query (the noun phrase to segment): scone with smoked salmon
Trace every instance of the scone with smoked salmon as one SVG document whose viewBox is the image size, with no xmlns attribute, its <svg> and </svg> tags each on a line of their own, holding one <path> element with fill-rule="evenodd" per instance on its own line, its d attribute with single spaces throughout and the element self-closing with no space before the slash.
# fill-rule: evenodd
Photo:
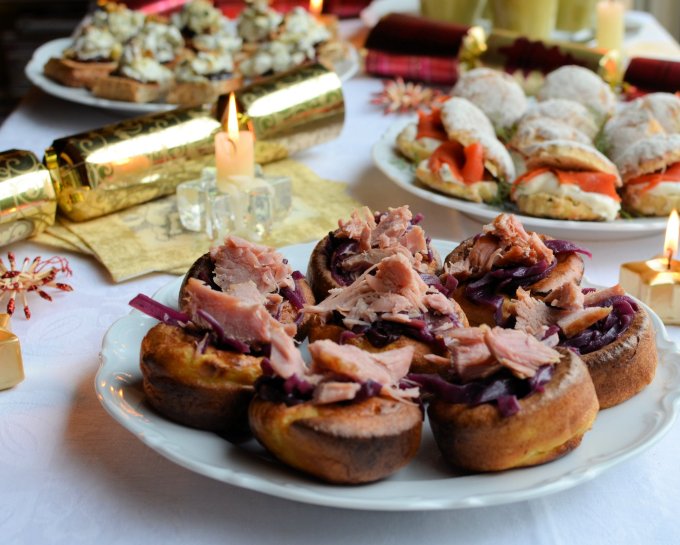
<svg viewBox="0 0 680 545">
<path fill-rule="evenodd" d="M 665 130 L 659 121 L 650 110 L 644 107 L 642 100 L 638 99 L 627 104 L 604 124 L 600 141 L 604 153 L 616 164 L 621 156 L 626 152 L 628 148 L 639 141 L 657 134 L 664 134 Z"/>
<path fill-rule="evenodd" d="M 636 214 L 648 216 L 667 216 L 672 210 L 680 207 L 680 134 L 658 134 L 639 141 L 632 145 L 618 158 L 617 162 L 624 184 L 622 191 L 624 209 Z"/>
<path fill-rule="evenodd" d="M 436 276 L 423 277 L 414 269 L 410 260 L 400 252 L 384 259 L 366 271 L 349 286 L 332 290 L 327 298 L 314 306 L 305 306 L 305 313 L 316 315 L 318 321 L 313 321 L 309 334 L 310 341 L 329 339 L 339 343 L 353 345 L 371 352 L 380 352 L 410 345 L 414 350 L 412 369 L 418 372 L 436 372 L 439 360 L 430 358 L 431 354 L 442 355 L 446 350 L 444 340 L 451 330 L 467 324 L 467 319 L 456 302 L 448 297 L 450 289 L 441 283 Z"/>
<path fill-rule="evenodd" d="M 442 281 L 445 285 L 454 286 L 453 297 L 463 309 L 471 325 L 506 326 L 511 318 L 512 299 L 520 286 L 540 298 L 546 296 L 565 283 L 580 284 L 585 266 L 579 254 L 591 255 L 586 251 L 567 241 L 553 239 L 526 231 L 515 215 L 501 214 L 491 223 L 483 227 L 482 233 L 464 241 L 445 258 Z"/>
<path fill-rule="evenodd" d="M 349 220 L 338 220 L 339 227 L 318 242 L 311 255 L 308 267 L 307 277 L 317 300 L 325 299 L 331 289 L 343 287 L 352 283 L 367 269 L 375 265 L 384 258 L 399 253 L 405 256 L 420 274 L 437 275 L 442 264 L 440 258 L 420 225 L 421 215 L 413 215 L 408 205 L 395 208 L 391 208 L 386 212 L 372 212 L 367 206 L 353 211 Z"/>
<path fill-rule="evenodd" d="M 599 127 L 607 118 L 615 113 L 617 104 L 616 96 L 609 85 L 599 76 L 594 72 L 583 67 L 575 65 L 565 65 L 551 72 L 546 76 L 544 82 L 537 95 L 539 101 L 551 99 L 563 99 L 572 100 L 580 103 L 590 110 L 594 115 Z"/>
<path fill-rule="evenodd" d="M 448 140 L 448 136 L 441 120 L 441 107 L 435 106 L 429 112 L 422 110 L 418 110 L 418 121 L 414 123 L 409 123 L 400 133 L 397 137 L 396 144 L 397 149 L 406 157 L 411 161 L 417 164 L 426 159 L 444 142 Z"/>
<path fill-rule="evenodd" d="M 498 471 L 546 463 L 567 454 L 580 444 L 583 436 L 591 427 L 598 412 L 598 400 L 586 366 L 577 355 L 566 349 L 557 350 L 520 330 L 482 327 L 455 330 L 451 344 L 451 369 L 446 381 L 440 376 L 408 375 L 433 395 L 427 411 L 433 434 L 445 460 L 453 466 L 475 472 Z"/>
<path fill-rule="evenodd" d="M 195 261 L 186 274 L 179 292 L 179 305 L 183 311 L 188 303 L 185 293 L 188 283 L 192 278 L 200 280 L 214 290 L 239 296 L 243 294 L 250 299 L 258 299 L 267 309 L 272 316 L 281 323 L 289 334 L 299 340 L 304 340 L 309 326 L 309 318 L 304 315 L 303 308 L 305 304 L 313 304 L 315 300 L 312 291 L 303 274 L 292 269 L 283 255 L 273 248 L 248 241 L 236 236 L 231 235 L 226 237 L 222 244 L 215 247 Z"/>
<path fill-rule="evenodd" d="M 515 327 L 542 340 L 551 335 L 557 344 L 579 354 L 588 367 L 601 408 L 607 408 L 623 402 L 640 392 L 653 380 L 658 360 L 653 328 L 647 312 L 627 295 L 619 285 L 603 289 L 582 289 L 574 283 L 567 283 L 554 290 L 546 297 L 540 300 L 520 288 L 517 292 L 512 311 L 515 318 Z"/>
<path fill-rule="evenodd" d="M 496 137 L 490 122 L 483 112 L 466 99 L 454 97 L 442 105 L 442 121 L 449 139 L 436 148 L 430 157 L 419 164 L 416 170 L 417 179 L 427 186 L 448 195 L 475 202 L 489 202 L 497 198 L 499 182 L 510 182 L 515 176 L 514 164 L 506 148 Z"/>
<path fill-rule="evenodd" d="M 535 120 L 552 120 L 561 122 L 579 131 L 587 136 L 591 141 L 594 140 L 599 130 L 595 115 L 585 106 L 578 101 L 562 98 L 552 98 L 531 104 L 522 118 L 522 121 Z"/>
<path fill-rule="evenodd" d="M 298 352 L 284 355 L 273 353 L 270 361 L 263 365 L 264 375 L 256 384 L 257 393 L 249 408 L 250 425 L 255 438 L 281 462 L 324 481 L 339 484 L 355 484 L 371 482 L 387 477 L 407 464 L 417 453 L 421 437 L 422 413 L 418 404 L 419 388 L 403 386 L 402 379 L 408 371 L 413 353 L 413 347 L 405 347 L 380 353 L 370 353 L 350 345 L 339 345 L 327 339 L 309 344 L 311 363 L 308 368 Z"/>
<path fill-rule="evenodd" d="M 527 150 L 526 172 L 514 181 L 511 190 L 511 198 L 517 205 L 520 212 L 527 215 L 567 220 L 612 221 L 618 216 L 620 209 L 620 198 L 616 189 L 621 186 L 621 180 L 617 168 L 608 158 L 591 146 L 573 141 L 554 140 L 537 144 Z"/>
<path fill-rule="evenodd" d="M 452 96 L 462 97 L 470 101 L 486 114 L 492 123 L 497 134 L 502 138 L 509 135 L 517 122 L 527 110 L 528 102 L 525 94 L 522 88 L 513 77 L 502 71 L 481 67 L 464 72 L 459 78 L 451 92 Z"/>
</svg>

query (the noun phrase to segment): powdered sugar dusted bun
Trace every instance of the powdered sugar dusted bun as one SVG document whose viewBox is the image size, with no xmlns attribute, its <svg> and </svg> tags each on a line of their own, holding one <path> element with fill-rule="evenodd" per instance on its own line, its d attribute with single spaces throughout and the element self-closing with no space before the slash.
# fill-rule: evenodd
<svg viewBox="0 0 680 545">
<path fill-rule="evenodd" d="M 603 133 L 604 150 L 611 159 L 616 163 L 619 157 L 633 144 L 642 139 L 658 134 L 662 134 L 666 131 L 655 116 L 638 101 L 634 101 L 608 120 L 604 126 Z"/>
<path fill-rule="evenodd" d="M 396 144 L 398 150 L 405 156 L 412 161 L 416 163 L 428 158 L 432 153 L 441 143 L 441 141 L 430 137 L 425 137 L 417 138 L 417 123 L 413 123 L 408 125 L 401 131 L 397 137 Z"/>
<path fill-rule="evenodd" d="M 680 98 L 677 94 L 665 93 L 651 93 L 636 100 L 640 102 L 644 108 L 648 109 L 668 133 L 680 133 Z"/>
<path fill-rule="evenodd" d="M 508 145 L 512 149 L 525 153 L 527 149 L 536 144 L 547 141 L 556 140 L 563 140 L 579 142 L 583 144 L 591 144 L 592 140 L 583 132 L 564 122 L 556 119 L 532 117 L 534 118 L 522 118 Z"/>
<path fill-rule="evenodd" d="M 551 167 L 566 170 L 582 170 L 603 172 L 614 175 L 617 180 L 617 186 L 621 186 L 621 180 L 616 166 L 604 155 L 592 146 L 572 141 L 555 140 L 537 144 L 529 148 L 528 153 L 527 166 L 528 170 L 541 167 Z"/>
<path fill-rule="evenodd" d="M 532 119 L 551 119 L 563 122 L 579 130 L 585 134 L 591 139 L 595 138 L 599 130 L 592 113 L 582 104 L 573 100 L 558 98 L 553 98 L 532 104 L 521 120 L 522 122 Z"/>
<path fill-rule="evenodd" d="M 660 171 L 680 160 L 680 134 L 658 134 L 632 144 L 617 160 L 617 166 L 625 183 L 631 179 L 642 175 Z"/>
<path fill-rule="evenodd" d="M 442 123 L 450 139 L 458 140 L 462 142 L 461 138 L 471 139 L 481 135 L 485 135 L 495 138 L 495 131 L 491 122 L 483 111 L 470 101 L 464 98 L 454 97 L 445 102 L 442 107 L 441 114 Z"/>
<path fill-rule="evenodd" d="M 511 129 L 527 109 L 527 99 L 521 87 L 513 77 L 504 72 L 487 68 L 477 68 L 462 74 L 452 91 L 452 95 L 468 99 L 483 111 L 491 121 L 497 131 L 502 133 Z"/>
<path fill-rule="evenodd" d="M 557 98 L 569 99 L 579 102 L 594 112 L 600 122 L 615 112 L 617 100 L 615 95 L 607 83 L 602 80 L 597 74 L 585 68 L 574 65 L 568 65 L 559 68 L 548 74 L 543 85 L 539 91 L 537 97 L 540 101 Z"/>
</svg>

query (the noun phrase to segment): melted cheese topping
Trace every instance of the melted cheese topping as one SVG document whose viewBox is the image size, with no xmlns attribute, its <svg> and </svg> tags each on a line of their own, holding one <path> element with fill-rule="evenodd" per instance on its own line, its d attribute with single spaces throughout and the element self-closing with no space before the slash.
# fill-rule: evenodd
<svg viewBox="0 0 680 545">
<path fill-rule="evenodd" d="M 574 184 L 560 184 L 555 175 L 551 172 L 545 172 L 537 175 L 528 181 L 517 185 L 515 191 L 515 196 L 523 195 L 528 196 L 539 193 L 544 193 L 563 198 L 569 198 L 577 202 L 585 204 L 589 207 L 596 213 L 608 221 L 614 220 L 616 217 L 620 208 L 619 203 L 610 197 L 599 193 L 586 192 Z"/>
</svg>

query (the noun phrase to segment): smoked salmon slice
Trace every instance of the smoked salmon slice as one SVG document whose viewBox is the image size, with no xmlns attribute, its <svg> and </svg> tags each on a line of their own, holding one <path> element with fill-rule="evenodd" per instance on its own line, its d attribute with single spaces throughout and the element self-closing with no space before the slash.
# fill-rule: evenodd
<svg viewBox="0 0 680 545">
<path fill-rule="evenodd" d="M 652 189 L 662 182 L 667 181 L 680 181 L 680 161 L 672 165 L 663 172 L 659 172 L 650 174 L 646 174 L 632 179 L 625 183 L 628 185 L 648 184 L 640 190 L 644 192 Z"/>
</svg>

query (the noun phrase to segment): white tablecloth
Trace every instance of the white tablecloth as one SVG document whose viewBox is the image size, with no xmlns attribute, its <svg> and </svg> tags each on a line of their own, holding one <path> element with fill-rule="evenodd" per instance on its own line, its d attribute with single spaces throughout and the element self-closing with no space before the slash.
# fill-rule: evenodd
<svg viewBox="0 0 680 545">
<path fill-rule="evenodd" d="M 22 342 L 26 380 L 15 388 L 0 392 L 0 542 L 6 544 L 73 544 L 190 543 L 267 544 L 368 543 L 377 544 L 448 543 L 595 544 L 606 543 L 678 543 L 680 539 L 680 428 L 677 424 L 651 448 L 575 488 L 533 500 L 495 507 L 433 512 L 366 512 L 322 507 L 283 500 L 217 482 L 183 469 L 151 450 L 109 417 L 97 400 L 93 386 L 103 336 L 113 322 L 130 311 L 127 302 L 138 293 L 152 294 L 173 277 L 157 274 L 114 285 L 96 260 L 66 253 L 73 270 L 73 294 L 56 294 L 53 303 L 31 296 L 32 318 L 14 317 L 12 326 Z M 478 232 L 480 225 L 454 211 L 431 204 L 396 187 L 371 164 L 371 145 L 395 119 L 368 103 L 371 93 L 381 90 L 380 81 L 360 76 L 345 85 L 347 118 L 341 138 L 300 154 L 297 158 L 325 177 L 346 181 L 353 196 L 376 210 L 407 203 L 425 214 L 424 226 L 433 237 L 459 240 Z M 32 150 L 40 155 L 55 138 L 102 126 L 120 119 L 125 114 L 70 104 L 33 89 L 0 129 L 0 150 L 15 148 Z M 662 250 L 662 233 L 629 241 L 586 243 L 595 256 L 586 264 L 590 280 L 607 286 L 617 282 L 619 263 L 647 259 Z M 19 256 L 52 255 L 52 249 L 21 241 L 8 248 Z M 653 20 L 643 17 L 645 32 L 658 37 L 662 29 Z M 669 327 L 670 337 L 680 341 L 680 328 Z"/>
</svg>

